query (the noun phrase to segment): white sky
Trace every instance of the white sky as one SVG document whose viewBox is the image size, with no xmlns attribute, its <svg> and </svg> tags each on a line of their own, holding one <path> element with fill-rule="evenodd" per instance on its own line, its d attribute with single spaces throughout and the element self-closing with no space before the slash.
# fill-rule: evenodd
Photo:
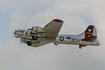
<svg viewBox="0 0 105 70">
<path fill-rule="evenodd" d="M 105 36 L 105 7 L 105 1 L 103 0 L 43 0 L 45 1 L 39 0 L 0 0 L 0 33 L 1 31 L 0 40 L 0 70 L 104 70 L 105 68 L 105 49 L 104 45 L 105 41 L 104 42 Z M 23 44 L 20 47 L 19 39 L 16 39 L 12 37 L 13 35 L 13 31 L 19 28 L 31 28 L 31 25 L 44 27 L 42 26 L 44 26 L 55 18 L 63 20 L 64 22 L 63 26 L 60 32 L 60 34 L 79 34 L 83 32 L 87 27 L 87 26 L 92 24 L 96 26 L 98 33 L 98 40 L 99 38 L 101 44 L 103 44 L 103 45 L 92 47 L 94 46 L 87 46 L 86 48 L 82 48 L 81 51 L 78 47 L 78 45 L 60 45 L 56 46 L 53 44 L 48 44 L 41 47 L 37 48 L 28 47 L 27 45 Z"/>
</svg>

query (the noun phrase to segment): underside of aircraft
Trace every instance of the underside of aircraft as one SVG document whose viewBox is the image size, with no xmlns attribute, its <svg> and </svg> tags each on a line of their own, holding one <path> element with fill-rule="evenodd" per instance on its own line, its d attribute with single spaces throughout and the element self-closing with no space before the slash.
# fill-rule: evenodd
<svg viewBox="0 0 105 70">
<path fill-rule="evenodd" d="M 99 46 L 100 44 L 97 39 L 97 31 L 95 27 L 95 26 L 92 25 L 88 26 L 86 30 L 82 33 L 78 35 L 63 35 L 65 34 L 61 35 L 58 35 L 59 32 L 63 24 L 63 21 L 59 19 L 55 19 L 53 20 L 44 27 L 43 28 L 41 27 L 33 26 L 32 28 L 28 29 L 24 30 L 26 29 L 23 29 L 15 30 L 14 34 L 15 36 L 15 38 L 20 38 L 21 42 L 27 44 L 29 46 L 33 47 L 37 47 L 50 43 L 54 43 L 55 45 L 62 44 L 68 44 L 79 45 L 80 50 L 82 47 L 85 47 L 89 45 L 94 46 Z"/>
</svg>

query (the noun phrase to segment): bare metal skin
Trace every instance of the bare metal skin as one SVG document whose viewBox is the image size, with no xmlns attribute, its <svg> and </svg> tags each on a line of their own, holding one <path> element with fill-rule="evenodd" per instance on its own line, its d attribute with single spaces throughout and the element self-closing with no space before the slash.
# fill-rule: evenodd
<svg viewBox="0 0 105 70">
<path fill-rule="evenodd" d="M 16 30 L 14 32 L 15 38 L 20 38 L 21 42 L 27 44 L 29 46 L 33 47 L 37 47 L 50 43 L 54 43 L 55 45 L 62 44 L 68 44 L 79 45 L 80 50 L 82 47 L 86 47 L 88 45 L 95 46 L 99 46 L 100 44 L 97 40 L 97 33 L 96 28 L 92 25 L 88 26 L 88 28 L 82 33 L 78 35 L 58 35 L 59 32 L 62 26 L 63 22 L 64 21 L 57 19 L 55 19 L 52 21 L 44 27 L 42 28 L 43 27 L 39 27 L 33 26 L 32 28 L 28 29 L 24 30 L 26 29 L 22 29 Z"/>
</svg>

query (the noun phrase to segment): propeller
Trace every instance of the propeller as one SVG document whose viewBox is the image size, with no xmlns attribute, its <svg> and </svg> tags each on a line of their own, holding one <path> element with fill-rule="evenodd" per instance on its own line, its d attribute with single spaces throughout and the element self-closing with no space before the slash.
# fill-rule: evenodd
<svg viewBox="0 0 105 70">
<path fill-rule="evenodd" d="M 11 36 L 14 37 L 16 36 Z"/>
<path fill-rule="evenodd" d="M 36 33 L 38 30 L 38 26 L 36 26 Z"/>
<path fill-rule="evenodd" d="M 21 47 L 22 38 L 20 40 L 20 45 Z"/>
</svg>

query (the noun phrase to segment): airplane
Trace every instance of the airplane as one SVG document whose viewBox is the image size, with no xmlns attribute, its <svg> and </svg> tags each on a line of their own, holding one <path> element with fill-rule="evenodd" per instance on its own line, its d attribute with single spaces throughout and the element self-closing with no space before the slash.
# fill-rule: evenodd
<svg viewBox="0 0 105 70">
<path fill-rule="evenodd" d="M 100 44 L 98 40 L 97 39 L 97 32 L 95 26 L 92 25 L 88 26 L 86 30 L 82 33 L 78 35 L 63 35 L 65 34 L 61 35 L 58 35 L 59 32 L 64 22 L 62 20 L 58 19 L 55 19 L 53 20 L 44 27 L 43 28 L 41 27 L 34 26 L 31 28 L 24 30 L 26 29 L 19 29 L 14 31 L 15 38 L 20 38 L 20 41 L 23 43 L 27 44 L 29 46 L 33 47 L 37 47 L 50 43 L 54 43 L 55 45 L 62 44 L 66 44 L 79 45 L 80 50 L 82 47 L 85 47 L 89 45 L 92 46 L 99 46 Z"/>
</svg>

